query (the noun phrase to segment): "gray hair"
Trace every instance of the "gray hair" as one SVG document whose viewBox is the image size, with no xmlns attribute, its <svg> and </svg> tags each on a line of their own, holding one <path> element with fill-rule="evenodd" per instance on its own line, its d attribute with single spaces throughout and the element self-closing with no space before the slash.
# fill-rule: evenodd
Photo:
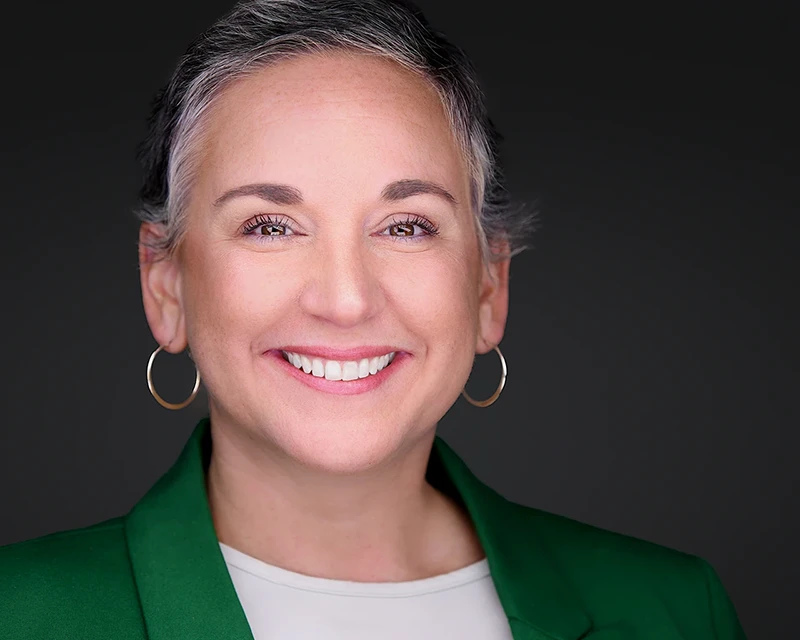
<svg viewBox="0 0 800 640">
<path fill-rule="evenodd" d="M 382 56 L 425 78 L 438 93 L 470 172 L 473 210 L 484 259 L 503 259 L 525 248 L 520 244 L 532 229 L 533 217 L 524 208 L 512 206 L 503 184 L 497 156 L 498 134 L 487 114 L 484 97 L 474 69 L 466 54 L 432 29 L 418 8 L 405 0 L 243 0 L 193 41 L 179 62 L 168 84 L 157 94 L 149 123 L 149 132 L 138 153 L 145 175 L 136 214 L 141 221 L 163 224 L 165 236 L 150 247 L 158 252 L 172 252 L 179 243 L 185 228 L 185 215 L 198 158 L 192 152 L 204 130 L 204 115 L 227 85 L 275 62 L 305 53 L 347 50 Z"/>
</svg>

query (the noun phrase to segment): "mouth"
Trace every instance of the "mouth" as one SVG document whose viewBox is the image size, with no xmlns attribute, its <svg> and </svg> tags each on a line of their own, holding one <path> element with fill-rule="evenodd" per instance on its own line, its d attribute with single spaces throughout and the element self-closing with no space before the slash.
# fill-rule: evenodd
<svg viewBox="0 0 800 640">
<path fill-rule="evenodd" d="M 299 350 L 271 349 L 263 354 L 268 357 L 263 361 L 276 363 L 279 369 L 305 386 L 328 395 L 341 396 L 353 396 L 391 387 L 393 379 L 400 375 L 412 359 L 411 354 L 405 351 L 389 351 L 390 347 L 381 355 L 373 349 L 354 349 L 352 353 L 343 353 L 332 350 L 327 355 L 346 359 L 338 360 L 320 357 L 327 349 L 315 349 L 316 353 L 304 353 Z M 364 355 L 371 356 L 364 358 L 355 358 Z"/>
<path fill-rule="evenodd" d="M 378 356 L 356 360 L 330 360 L 300 353 L 285 351 L 281 351 L 282 358 L 300 371 L 309 376 L 317 378 L 323 378 L 330 381 L 338 381 L 347 382 L 366 379 L 377 375 L 387 367 L 395 360 L 396 352 L 391 352 Z"/>
</svg>

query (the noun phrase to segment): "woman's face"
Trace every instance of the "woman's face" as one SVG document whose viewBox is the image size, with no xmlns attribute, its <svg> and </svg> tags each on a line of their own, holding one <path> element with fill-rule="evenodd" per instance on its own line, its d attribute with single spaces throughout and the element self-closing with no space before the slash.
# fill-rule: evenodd
<svg viewBox="0 0 800 640">
<path fill-rule="evenodd" d="M 507 262 L 492 267 L 497 283 L 493 283 L 482 263 L 471 207 L 469 174 L 436 94 L 426 82 L 388 61 L 362 54 L 307 55 L 279 63 L 228 86 L 208 116 L 205 140 L 195 151 L 200 169 L 191 192 L 186 231 L 176 256 L 143 271 L 145 305 L 156 340 L 177 352 L 188 342 L 209 394 L 212 422 L 247 442 L 257 438 L 306 465 L 332 471 L 364 470 L 430 435 L 434 426 L 458 397 L 470 371 L 475 351 L 485 352 L 501 339 L 507 306 Z"/>
</svg>

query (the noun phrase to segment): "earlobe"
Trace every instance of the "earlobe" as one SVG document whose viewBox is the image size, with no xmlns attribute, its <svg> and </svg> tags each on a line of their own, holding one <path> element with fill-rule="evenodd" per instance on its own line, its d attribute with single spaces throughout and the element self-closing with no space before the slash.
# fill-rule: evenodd
<svg viewBox="0 0 800 640">
<path fill-rule="evenodd" d="M 181 274 L 176 256 L 161 255 L 150 248 L 154 240 L 163 237 L 163 226 L 151 223 L 142 223 L 139 236 L 139 264 L 143 303 L 147 320 L 156 342 L 172 353 L 177 353 L 183 350 L 187 343 L 181 291 Z"/>
</svg>

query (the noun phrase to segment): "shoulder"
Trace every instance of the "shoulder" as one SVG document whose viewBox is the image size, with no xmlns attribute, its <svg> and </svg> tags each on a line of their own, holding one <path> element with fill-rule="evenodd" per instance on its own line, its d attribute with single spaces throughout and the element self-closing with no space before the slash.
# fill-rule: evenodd
<svg viewBox="0 0 800 640">
<path fill-rule="evenodd" d="M 559 564 L 573 572 L 586 574 L 584 580 L 595 573 L 593 569 L 604 570 L 612 566 L 623 576 L 634 578 L 645 576 L 657 577 L 662 580 L 670 576 L 679 582 L 696 580 L 700 560 L 695 556 L 658 544 L 598 527 L 566 517 L 512 503 L 513 509 L 526 524 L 527 531 L 554 556 L 558 559 Z"/>
<path fill-rule="evenodd" d="M 45 566 L 55 558 L 60 558 L 67 562 L 86 559 L 83 556 L 94 556 L 98 552 L 119 552 L 124 550 L 124 524 L 122 518 L 114 518 L 84 528 L 62 531 L 0 547 L 0 569 L 5 576 L 16 568 L 29 568 L 30 564 L 45 561 Z"/>
<path fill-rule="evenodd" d="M 600 528 L 562 516 L 511 503 L 513 510 L 530 536 L 536 538 L 536 546 L 543 546 L 571 587 L 591 611 L 604 613 L 610 620 L 619 615 L 638 612 L 648 625 L 661 624 L 665 627 L 702 628 L 708 633 L 707 637 L 745 639 L 735 609 L 715 570 L 702 558 L 641 539 Z"/>
<path fill-rule="evenodd" d="M 142 628 L 141 617 L 127 552 L 123 520 L 116 518 L 89 527 L 56 533 L 39 538 L 10 545 L 0 548 L 0 618 L 10 638 L 32 638 L 51 637 L 72 628 L 83 638 L 133 637 L 130 630 Z"/>
</svg>

